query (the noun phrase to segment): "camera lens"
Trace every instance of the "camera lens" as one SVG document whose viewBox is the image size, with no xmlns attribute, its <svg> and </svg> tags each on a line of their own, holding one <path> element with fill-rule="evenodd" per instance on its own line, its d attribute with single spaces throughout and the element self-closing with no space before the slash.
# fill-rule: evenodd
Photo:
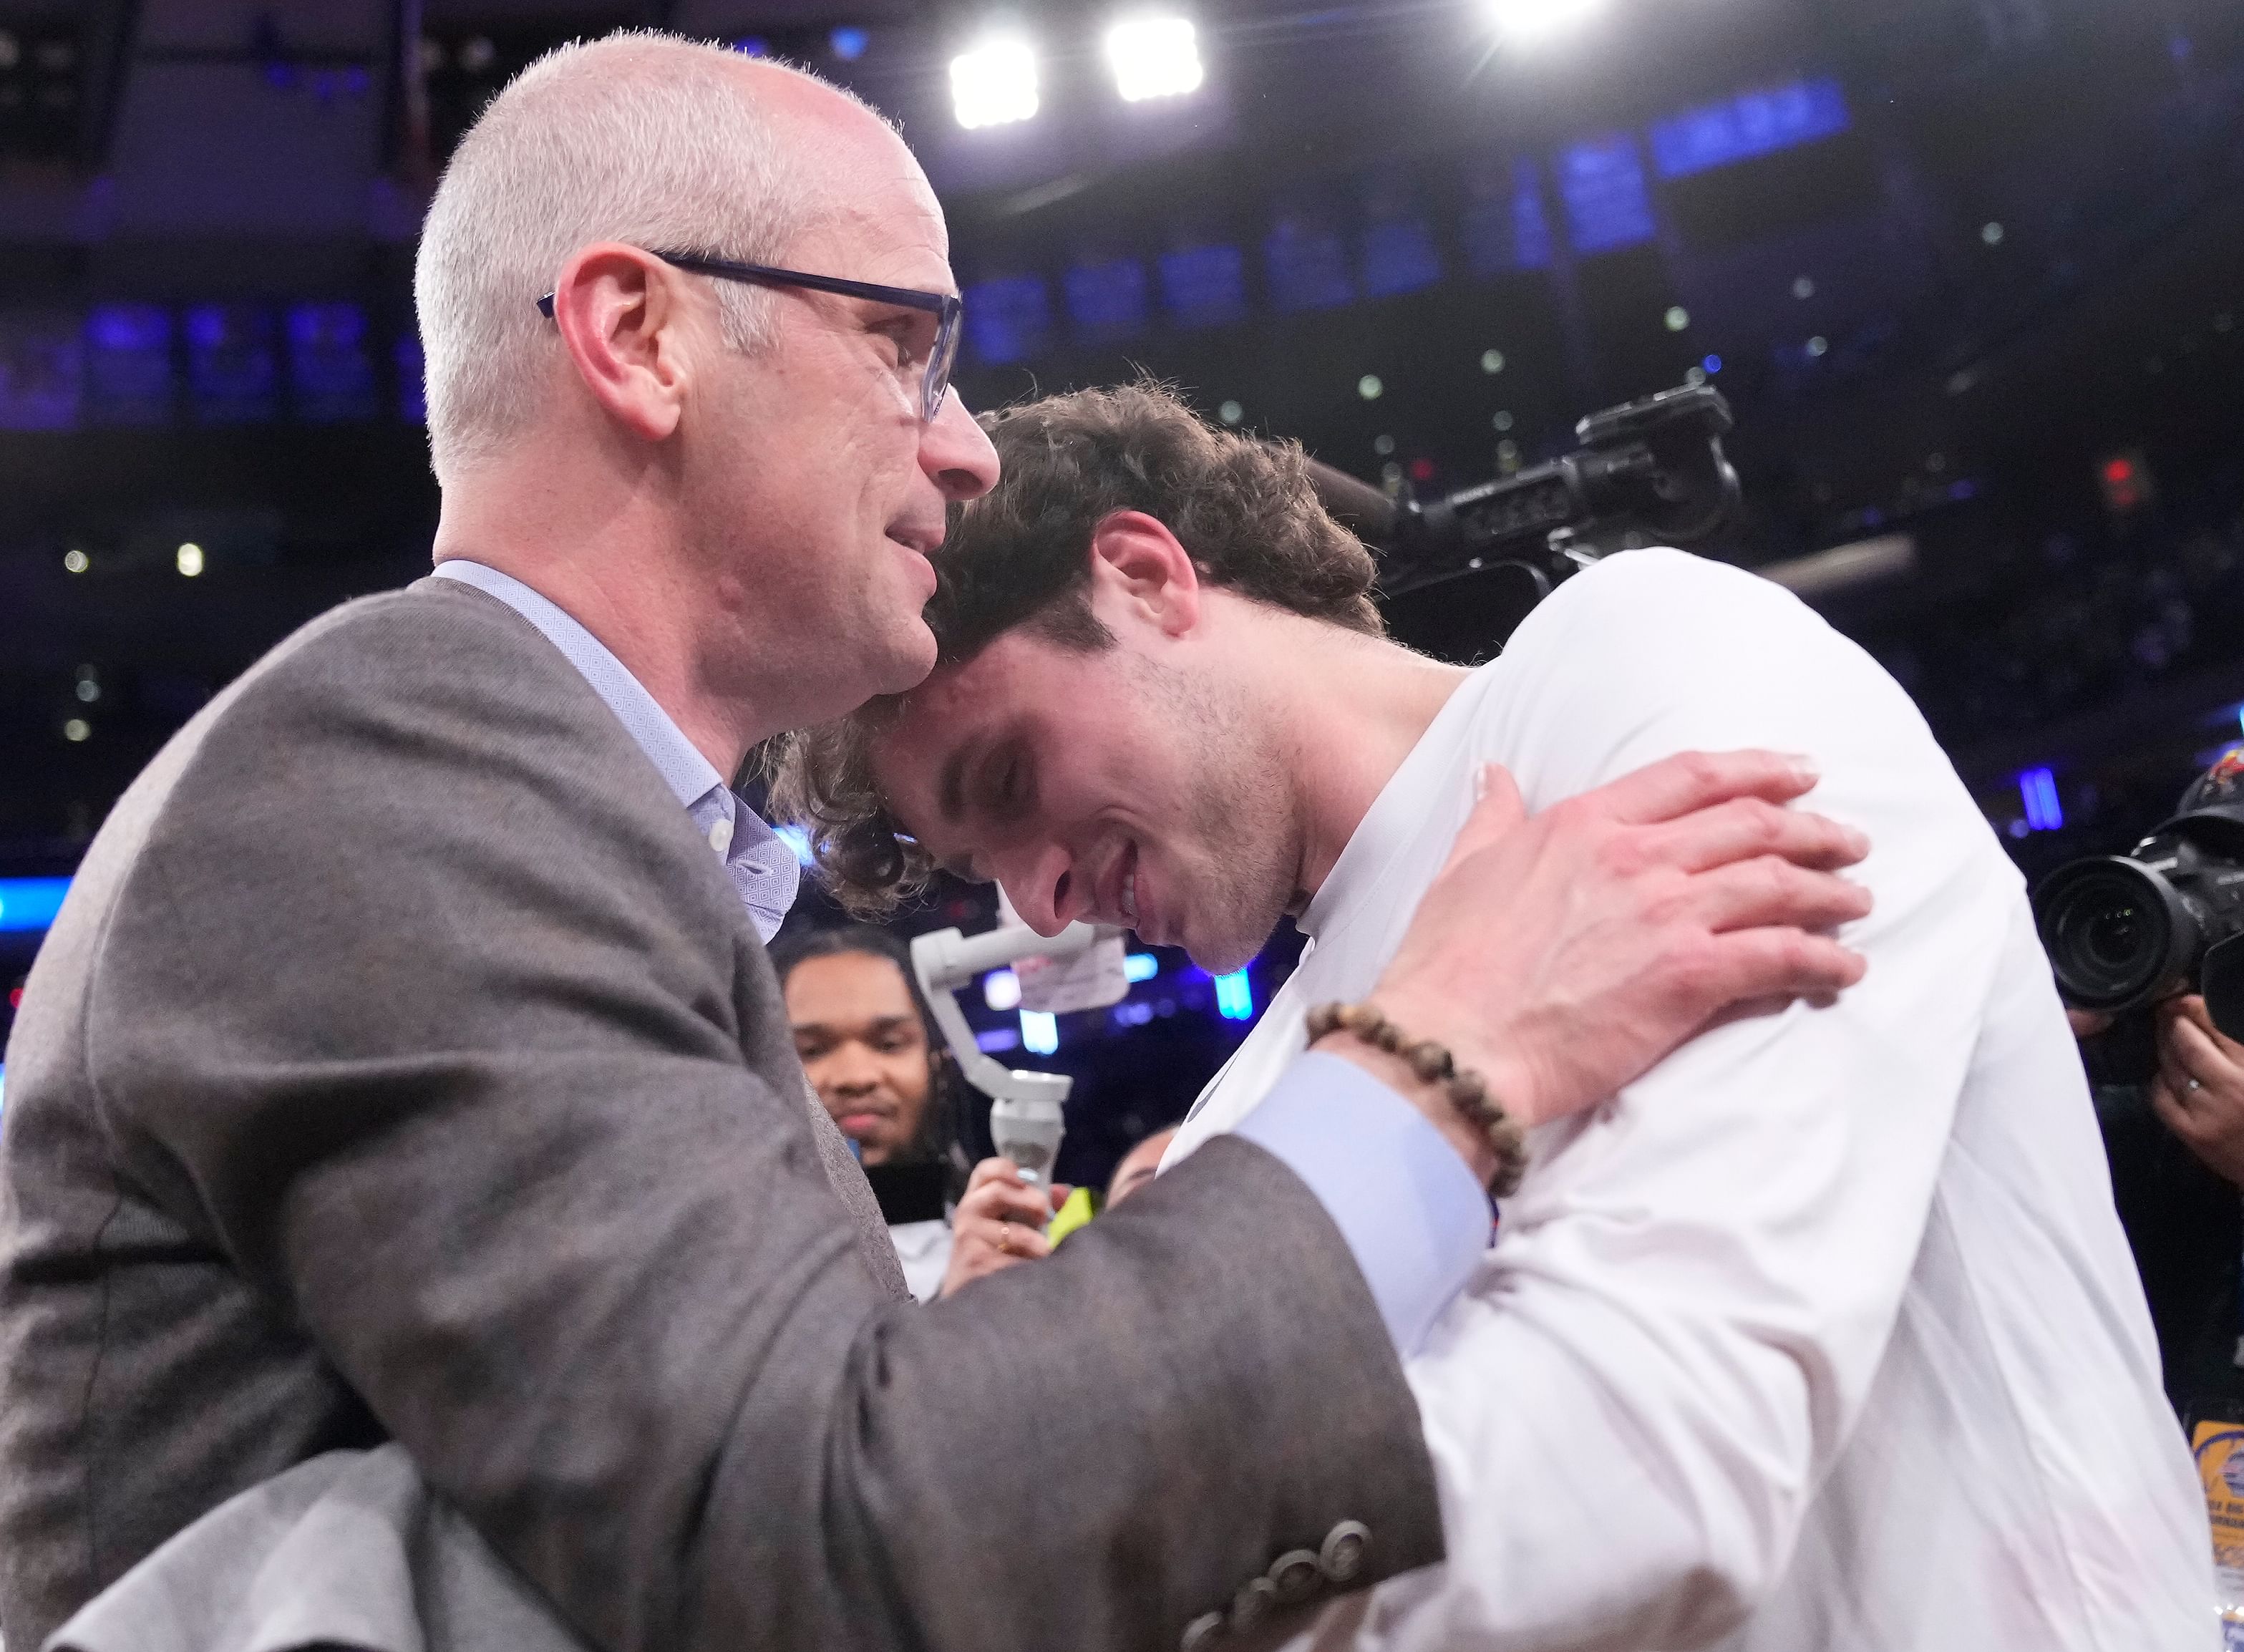
<svg viewBox="0 0 2244 1652">
<path fill-rule="evenodd" d="M 2193 954 L 2196 924 L 2171 888 L 2156 873 L 2121 857 L 2073 863 L 2058 870 L 2037 891 L 2034 902 L 2040 933 L 2063 995 L 2077 1006 L 2118 1011 L 2156 997 Z"/>
</svg>

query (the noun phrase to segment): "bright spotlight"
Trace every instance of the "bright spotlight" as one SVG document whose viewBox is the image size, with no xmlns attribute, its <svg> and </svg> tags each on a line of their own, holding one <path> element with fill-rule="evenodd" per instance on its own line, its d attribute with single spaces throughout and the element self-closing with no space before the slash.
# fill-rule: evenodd
<svg viewBox="0 0 2244 1652">
<path fill-rule="evenodd" d="M 182 544 L 178 547 L 175 556 L 175 567 L 180 575 L 190 578 L 200 576 L 205 567 L 205 553 L 199 545 L 190 542 Z"/>
<path fill-rule="evenodd" d="M 1551 36 L 1580 21 L 1599 7 L 1602 0 L 1485 0 L 1486 10 L 1497 30 L 1508 40 L 1527 44 Z"/>
<path fill-rule="evenodd" d="M 1180 17 L 1155 15 L 1127 18 L 1116 23 L 1105 35 L 1105 52 L 1122 99 L 1130 102 L 1186 94 L 1197 89 L 1205 79 L 1193 23 Z"/>
<path fill-rule="evenodd" d="M 950 60 L 950 73 L 955 116 L 961 126 L 969 130 L 1027 120 L 1039 111 L 1037 63 L 1028 41 L 1013 36 L 990 39 Z"/>
</svg>

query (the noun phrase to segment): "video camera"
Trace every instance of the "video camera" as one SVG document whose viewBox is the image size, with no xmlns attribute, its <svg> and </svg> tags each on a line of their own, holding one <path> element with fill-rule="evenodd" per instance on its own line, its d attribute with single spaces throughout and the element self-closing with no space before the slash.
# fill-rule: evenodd
<svg viewBox="0 0 2244 1652">
<path fill-rule="evenodd" d="M 2156 1069 L 2149 1008 L 2162 999 L 2193 991 L 2203 993 L 2213 1024 L 2227 1037 L 2244 1039 L 2244 750 L 2226 755 L 2187 789 L 2177 812 L 2125 855 L 2083 858 L 2054 870 L 2032 892 L 2035 920 L 2065 1005 L 2114 1018 L 2112 1028 L 2087 1046 L 2092 1074 L 2104 1082 L 2144 1082 Z"/>
<path fill-rule="evenodd" d="M 1734 518 L 1740 502 L 1740 483 L 1720 445 L 1734 420 L 1725 397 L 1703 383 L 1666 390 L 1580 418 L 1575 428 L 1578 451 L 1437 498 L 1422 500 L 1406 487 L 1396 497 L 1327 465 L 1312 462 L 1311 481 L 1328 511 L 1381 555 L 1380 592 L 1393 629 L 1443 656 L 1469 657 L 1503 638 L 1558 582 L 1596 560 L 1627 531 L 1640 542 L 1687 545 L 1707 539 Z"/>
</svg>

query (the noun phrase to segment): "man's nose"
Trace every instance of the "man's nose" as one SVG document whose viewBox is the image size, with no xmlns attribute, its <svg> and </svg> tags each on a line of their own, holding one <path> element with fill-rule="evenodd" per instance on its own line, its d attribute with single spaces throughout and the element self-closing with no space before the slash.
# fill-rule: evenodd
<svg viewBox="0 0 2244 1652">
<path fill-rule="evenodd" d="M 956 389 L 948 390 L 935 418 L 923 427 L 920 461 L 923 469 L 950 502 L 959 503 L 982 497 L 996 486 L 999 475 L 999 460 L 987 435 L 968 412 Z"/>
<path fill-rule="evenodd" d="M 881 1075 L 875 1065 L 860 1046 L 850 1044 L 837 1049 L 827 1065 L 825 1089 L 837 1095 L 852 1096 L 869 1092 L 877 1087 Z"/>
<path fill-rule="evenodd" d="M 1073 869 L 1071 856 L 1063 850 L 1051 845 L 1024 854 L 1012 866 L 999 865 L 999 879 L 1020 918 L 1038 935 L 1048 938 L 1058 934 L 1088 909 L 1090 892 Z"/>
</svg>

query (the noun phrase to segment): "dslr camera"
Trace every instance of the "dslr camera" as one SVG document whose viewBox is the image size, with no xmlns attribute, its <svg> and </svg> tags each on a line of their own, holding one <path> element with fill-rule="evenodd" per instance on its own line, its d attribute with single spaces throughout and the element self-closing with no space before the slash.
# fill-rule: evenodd
<svg viewBox="0 0 2244 1652">
<path fill-rule="evenodd" d="M 2125 855 L 2090 857 L 2068 863 L 2050 874 L 2032 892 L 2034 916 L 2062 998 L 2068 1007 L 2112 1016 L 2112 1028 L 2086 1045 L 2092 1077 L 2106 1083 L 2145 1082 L 2157 1067 L 2149 1008 L 2165 998 L 2200 992 L 2214 1025 L 2229 1038 L 2244 1039 L 2244 751 L 2229 752 L 2188 787 L 2178 811 Z"/>
</svg>

